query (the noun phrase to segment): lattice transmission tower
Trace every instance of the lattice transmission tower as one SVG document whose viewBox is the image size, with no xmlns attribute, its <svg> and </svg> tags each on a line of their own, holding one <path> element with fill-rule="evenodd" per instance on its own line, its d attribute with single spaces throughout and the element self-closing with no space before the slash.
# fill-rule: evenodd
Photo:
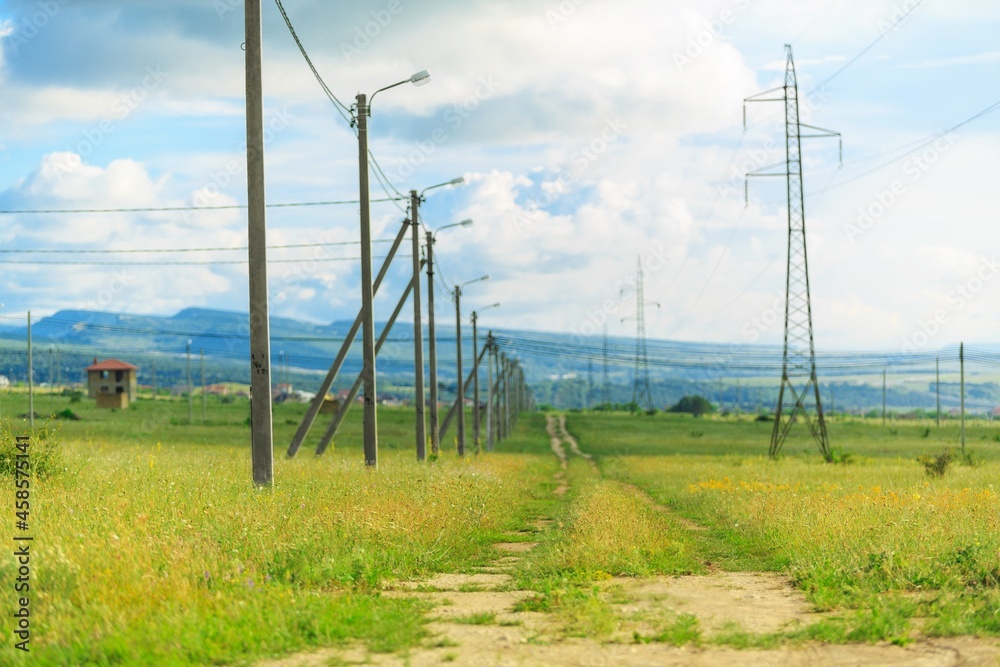
<svg viewBox="0 0 1000 667">
<path fill-rule="evenodd" d="M 658 302 L 646 302 L 644 298 L 644 276 L 640 257 L 637 262 L 635 294 L 636 292 L 636 333 L 634 379 L 632 399 L 632 412 L 644 403 L 646 411 L 652 411 L 653 403 L 649 378 L 644 312 L 647 305 L 661 306 Z M 622 318 L 623 321 L 630 318 Z"/>
<path fill-rule="evenodd" d="M 787 58 L 784 85 L 744 99 L 744 129 L 746 125 L 746 103 L 751 102 L 784 102 L 785 112 L 786 151 L 785 172 L 771 172 L 778 164 L 750 172 L 746 176 L 786 176 L 788 235 L 783 368 L 769 452 L 772 458 L 777 456 L 798 415 L 805 421 L 825 460 L 830 461 L 832 457 L 823 411 L 816 368 L 807 255 L 801 148 L 802 138 L 839 137 L 841 133 L 800 123 L 797 81 L 791 47 L 785 44 Z M 810 134 L 802 134 L 803 128 L 809 129 Z M 783 91 L 780 96 L 770 96 L 778 91 Z"/>
</svg>

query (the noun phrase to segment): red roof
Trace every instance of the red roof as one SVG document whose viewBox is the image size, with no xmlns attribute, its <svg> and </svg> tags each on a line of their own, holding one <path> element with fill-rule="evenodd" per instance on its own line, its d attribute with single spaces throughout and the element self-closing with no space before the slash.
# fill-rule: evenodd
<svg viewBox="0 0 1000 667">
<path fill-rule="evenodd" d="M 111 358 L 99 363 L 95 363 L 84 370 L 88 371 L 118 371 L 137 370 L 138 367 L 116 359 Z"/>
</svg>

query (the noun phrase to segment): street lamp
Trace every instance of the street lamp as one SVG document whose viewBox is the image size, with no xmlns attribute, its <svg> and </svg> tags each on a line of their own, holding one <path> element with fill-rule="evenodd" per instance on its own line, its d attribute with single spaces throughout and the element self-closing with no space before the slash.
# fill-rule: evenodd
<svg viewBox="0 0 1000 667">
<path fill-rule="evenodd" d="M 419 208 L 425 193 L 429 190 L 441 187 L 459 185 L 465 182 L 464 177 L 458 177 L 449 181 L 428 187 L 419 192 L 410 190 L 411 206 L 412 245 L 414 328 L 414 353 L 416 426 L 415 430 L 417 461 L 425 460 L 427 443 L 425 425 L 423 343 L 421 316 L 420 271 L 420 244 L 419 227 L 420 223 Z M 433 300 L 433 289 L 430 285 L 431 292 L 428 298 Z M 436 396 L 436 388 L 432 393 Z"/>
<path fill-rule="evenodd" d="M 471 313 L 473 332 L 473 353 L 474 369 L 473 376 L 474 398 L 473 422 L 474 444 L 477 454 L 480 450 L 480 424 L 479 395 L 478 334 L 477 325 L 479 313 L 486 310 L 500 307 L 501 304 L 499 302 L 483 307 Z"/>
<path fill-rule="evenodd" d="M 428 308 L 428 338 L 430 381 L 430 418 L 431 446 L 432 456 L 436 457 L 439 453 L 438 406 L 438 389 L 436 355 L 436 337 L 434 313 L 433 254 L 433 247 L 437 234 L 446 229 L 456 227 L 467 227 L 473 224 L 473 219 L 467 219 L 460 222 L 442 226 L 433 232 L 429 230 L 426 233 L 427 264 Z"/>
<path fill-rule="evenodd" d="M 456 310 L 457 382 L 457 391 L 456 406 L 458 421 L 457 448 L 459 457 L 464 456 L 465 446 L 465 425 L 464 412 L 465 385 L 462 364 L 461 314 L 460 301 L 462 290 L 466 285 L 491 279 L 489 275 L 485 275 L 455 286 L 454 291 L 454 298 Z"/>
<path fill-rule="evenodd" d="M 367 120 L 370 113 L 370 104 L 364 93 L 358 93 L 356 100 L 356 121 L 359 144 L 359 180 L 360 198 L 362 317 L 363 340 L 364 416 L 364 443 L 365 463 L 369 466 L 377 466 L 377 427 L 375 350 L 373 310 L 373 289 L 370 216 L 370 199 L 368 175 L 368 143 Z M 422 85 L 430 80 L 430 74 L 423 69 L 409 78 L 379 89 L 372 94 L 371 100 L 380 92 L 407 83 Z"/>
</svg>

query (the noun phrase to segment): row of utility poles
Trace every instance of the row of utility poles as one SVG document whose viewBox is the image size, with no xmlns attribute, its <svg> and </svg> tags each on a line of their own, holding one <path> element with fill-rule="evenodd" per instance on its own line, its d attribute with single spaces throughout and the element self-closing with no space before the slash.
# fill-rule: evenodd
<svg viewBox="0 0 1000 667">
<path fill-rule="evenodd" d="M 428 439 L 432 454 L 437 455 L 444 427 L 439 430 L 433 296 L 433 248 L 436 232 L 426 231 L 426 260 L 420 260 L 419 206 L 427 189 L 462 183 L 461 178 L 410 193 L 410 218 L 403 225 L 377 277 L 373 278 L 369 180 L 368 120 L 376 94 L 404 84 L 424 85 L 431 77 L 425 69 L 403 80 L 378 89 L 370 97 L 360 92 L 351 113 L 358 139 L 361 266 L 361 309 L 338 354 L 309 407 L 289 447 L 288 457 L 295 455 L 316 418 L 358 332 L 362 334 L 363 369 L 317 447 L 317 455 L 326 449 L 355 397 L 363 389 L 364 454 L 367 466 L 378 465 L 377 392 L 376 357 L 406 300 L 413 293 L 414 319 L 417 458 L 426 459 Z M 271 485 L 273 478 L 273 453 L 270 392 L 271 380 L 267 297 L 261 63 L 261 0 L 246 0 L 245 15 L 248 204 L 251 381 L 251 408 L 253 479 L 258 486 Z M 408 228 L 412 231 L 413 276 L 377 342 L 374 328 L 373 299 Z M 427 263 L 430 391 L 430 438 L 426 433 L 423 391 L 423 341 L 421 321 L 420 270 Z M 458 373 L 459 453 L 464 454 L 464 388 L 461 361 L 461 322 L 460 299 L 462 287 L 487 276 L 455 286 L 455 298 L 458 323 Z M 513 370 L 506 369 L 503 376 L 513 390 Z M 474 363 L 475 384 L 478 388 L 479 355 Z M 474 412 L 475 428 L 478 432 L 478 400 Z M 515 362 L 516 376 L 523 384 L 523 376 Z M 527 394 L 522 386 L 516 395 Z M 456 224 L 466 226 L 471 220 Z"/>
<path fill-rule="evenodd" d="M 483 360 L 486 354 L 496 355 L 498 346 L 491 334 L 481 350 L 478 325 L 481 312 L 501 306 L 497 302 L 471 312 L 473 360 L 473 368 L 466 377 L 463 357 L 461 296 L 465 287 L 491 278 L 486 275 L 454 286 L 452 293 L 456 316 L 456 398 L 442 423 L 439 413 L 437 343 L 434 297 L 435 291 L 434 250 L 438 234 L 448 228 L 470 226 L 471 220 L 445 225 L 435 230 L 423 228 L 419 210 L 428 190 L 465 183 L 461 177 L 410 193 L 410 217 L 404 220 L 373 282 L 373 295 L 377 293 L 399 248 L 410 231 L 412 250 L 412 277 L 374 345 L 373 353 L 377 356 L 411 294 L 413 299 L 415 439 L 417 460 L 440 456 L 441 443 L 453 420 L 457 420 L 456 451 L 461 457 L 466 454 L 465 400 L 472 388 L 473 445 L 477 452 L 482 450 L 480 422 L 484 416 L 480 388 Z M 490 446 L 508 433 L 506 429 L 511 423 L 506 411 L 523 409 L 530 404 L 529 395 L 519 363 L 504 356 L 490 363 L 487 385 L 488 402 L 492 406 L 485 416 L 490 426 L 487 435 Z M 307 410 L 288 448 L 287 456 L 295 456 L 308 434 L 347 357 L 350 347 L 369 314 L 364 306 L 348 332 L 334 361 Z M 316 449 L 317 455 L 324 453 L 334 439 L 348 411 L 363 388 L 368 393 L 368 370 L 372 363 L 356 378 L 321 437 Z M 423 315 L 421 295 L 422 271 L 426 272 L 427 300 L 429 397 L 425 398 Z M 377 466 L 377 434 L 370 431 L 377 418 L 363 420 L 366 431 L 365 461 L 368 466 Z M 377 411 L 377 399 L 370 408 Z M 370 409 L 366 399 L 364 409 Z"/>
</svg>

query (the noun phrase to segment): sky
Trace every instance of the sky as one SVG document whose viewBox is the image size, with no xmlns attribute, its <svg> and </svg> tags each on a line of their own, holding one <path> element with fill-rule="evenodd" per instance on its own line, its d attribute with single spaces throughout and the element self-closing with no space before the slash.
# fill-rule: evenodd
<svg viewBox="0 0 1000 667">
<path fill-rule="evenodd" d="M 384 190 L 372 179 L 373 199 L 426 188 L 463 176 L 465 185 L 431 189 L 419 212 L 429 230 L 471 218 L 475 224 L 441 231 L 435 246 L 438 316 L 454 312 L 446 290 L 487 273 L 492 279 L 464 287 L 464 312 L 500 301 L 502 307 L 483 313 L 482 326 L 627 336 L 635 334 L 637 262 L 643 266 L 647 334 L 654 338 L 746 344 L 782 342 L 787 239 L 785 179 L 752 177 L 744 190 L 744 173 L 785 161 L 784 107 L 776 102 L 750 103 L 743 128 L 745 98 L 783 84 L 789 43 L 797 71 L 801 122 L 842 133 L 842 165 L 836 138 L 803 138 L 802 147 L 812 309 L 817 350 L 932 349 L 956 343 L 1000 341 L 1000 231 L 996 185 L 1000 140 L 1000 6 L 993 0 L 818 0 L 810 3 L 787 0 L 376 0 L 351 3 L 283 0 L 288 15 L 322 79 L 342 104 L 428 69 L 431 82 L 379 92 L 369 120 L 370 146 L 392 187 Z M 169 315 L 189 306 L 247 311 L 246 209 L 79 213 L 10 213 L 14 211 L 216 207 L 246 203 L 243 3 L 236 0 L 131 3 L 100 0 L 0 0 L 0 317 L 43 316 L 66 308 Z M 266 198 L 269 204 L 348 201 L 340 205 L 268 208 L 270 315 L 320 323 L 354 318 L 360 303 L 358 145 L 350 127 L 315 79 L 272 1 L 263 0 Z M 374 254 L 381 257 L 407 214 L 406 202 L 377 202 L 372 207 Z M 387 318 L 411 276 L 408 243 L 376 299 L 376 318 Z M 92 252 L 209 249 L 193 252 Z"/>
</svg>

